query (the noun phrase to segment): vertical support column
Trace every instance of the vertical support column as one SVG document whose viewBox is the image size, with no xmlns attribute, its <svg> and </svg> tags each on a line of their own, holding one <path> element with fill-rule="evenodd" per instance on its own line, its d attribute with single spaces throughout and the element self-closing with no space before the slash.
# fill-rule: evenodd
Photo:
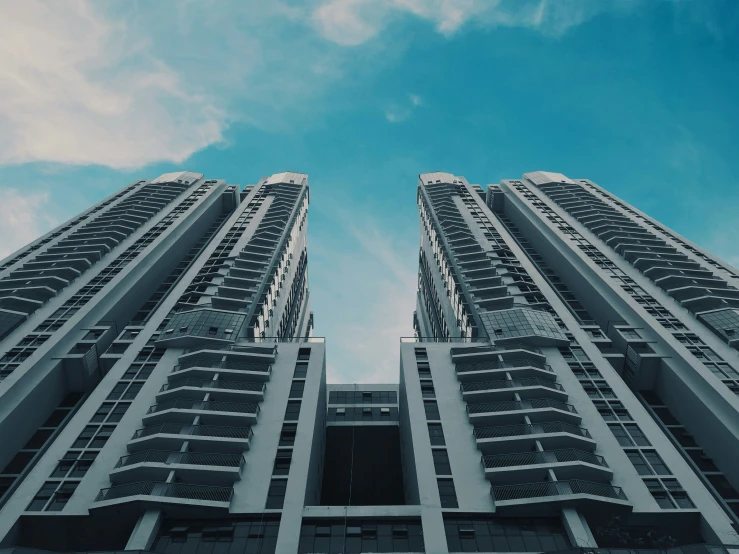
<svg viewBox="0 0 739 554">
<path fill-rule="evenodd" d="M 561 514 L 561 519 L 570 541 L 573 547 L 580 547 L 597 548 L 597 544 L 586 521 L 582 517 L 577 509 L 573 508 L 563 508 Z"/>
<path fill-rule="evenodd" d="M 150 509 L 141 515 L 126 545 L 125 550 L 142 550 L 146 551 L 150 549 L 155 539 L 163 518 L 161 510 Z"/>
</svg>

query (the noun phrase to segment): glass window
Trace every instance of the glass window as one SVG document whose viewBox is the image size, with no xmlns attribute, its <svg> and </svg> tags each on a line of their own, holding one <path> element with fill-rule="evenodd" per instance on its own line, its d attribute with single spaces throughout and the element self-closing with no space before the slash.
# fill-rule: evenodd
<svg viewBox="0 0 739 554">
<path fill-rule="evenodd" d="M 437 479 L 440 498 L 440 503 L 442 508 L 458 508 L 458 503 L 454 484 L 452 479 Z"/>
<path fill-rule="evenodd" d="M 649 466 L 646 462 L 642 457 L 638 451 L 626 451 L 627 456 L 634 466 L 640 475 L 652 475 L 653 473 Z"/>
<path fill-rule="evenodd" d="M 283 506 L 287 483 L 287 479 L 272 479 L 268 491 L 268 495 L 265 508 L 269 509 L 281 509 Z"/>
<path fill-rule="evenodd" d="M 445 440 L 441 423 L 428 423 L 428 427 L 431 446 L 445 445 Z"/>
<path fill-rule="evenodd" d="M 438 449 L 432 451 L 435 470 L 437 475 L 451 475 L 451 469 L 449 459 L 446 450 Z"/>
</svg>

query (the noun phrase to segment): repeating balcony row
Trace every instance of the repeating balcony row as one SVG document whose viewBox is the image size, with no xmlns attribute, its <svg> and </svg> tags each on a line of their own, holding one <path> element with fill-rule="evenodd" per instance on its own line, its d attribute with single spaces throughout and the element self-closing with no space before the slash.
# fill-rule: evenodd
<svg viewBox="0 0 739 554">
<path fill-rule="evenodd" d="M 502 515 L 516 515 L 520 514 L 539 515 L 553 515 L 559 511 L 563 505 L 574 505 L 584 508 L 593 501 L 602 506 L 602 502 L 606 501 L 628 509 L 628 500 L 621 488 L 609 484 L 592 482 L 578 479 L 573 479 L 553 482 L 549 481 L 495 486 L 491 487 L 491 493 L 496 506 L 496 512 Z M 532 505 L 530 501 L 537 501 L 536 506 Z"/>
<path fill-rule="evenodd" d="M 519 342 L 510 342 L 503 344 L 490 344 L 467 347 L 456 347 L 450 349 L 450 354 L 454 360 L 455 357 L 497 352 L 501 352 L 517 350 L 525 350 L 525 351 L 543 355 L 541 349 Z"/>
<path fill-rule="evenodd" d="M 202 389 L 219 389 L 239 391 L 264 393 L 265 384 L 260 382 L 240 381 L 232 381 L 216 379 L 201 379 L 192 378 L 173 381 L 162 386 L 160 392 L 170 391 L 187 387 Z"/>
<path fill-rule="evenodd" d="M 479 381 L 489 381 L 509 373 L 514 379 L 529 378 L 535 378 L 552 381 L 556 380 L 556 375 L 551 366 L 540 360 L 525 358 L 505 360 L 493 360 L 470 363 L 457 363 L 454 368 L 459 381 L 465 383 Z"/>
<path fill-rule="evenodd" d="M 171 465 L 173 464 L 182 465 L 216 466 L 221 467 L 242 468 L 245 462 L 243 455 L 223 453 L 195 452 L 189 451 L 185 452 L 177 451 L 155 450 L 145 450 L 121 457 L 115 467 L 118 468 L 131 465 L 147 463 Z"/>
<path fill-rule="evenodd" d="M 537 480 L 545 480 L 552 470 L 558 479 L 586 479 L 596 482 L 609 483 L 613 476 L 613 472 L 608 467 L 604 459 L 592 452 L 573 448 L 566 449 L 507 453 L 491 455 L 483 455 L 481 461 L 485 471 L 486 478 L 494 484 L 507 484 L 531 482 Z"/>
<path fill-rule="evenodd" d="M 172 372 L 177 372 L 192 368 L 213 368 L 226 369 L 240 371 L 244 371 L 268 373 L 271 371 L 271 365 L 264 363 L 249 362 L 230 359 L 217 359 L 210 357 L 195 357 L 183 360 L 173 368 Z"/>
<path fill-rule="evenodd" d="M 161 497 L 188 503 L 192 501 L 197 501 L 203 505 L 212 505 L 216 507 L 227 507 L 233 494 L 233 487 L 225 487 L 178 483 L 171 483 L 152 481 L 143 481 L 139 482 L 122 484 L 102 489 L 94 502 L 98 503 L 133 497 Z"/>
</svg>

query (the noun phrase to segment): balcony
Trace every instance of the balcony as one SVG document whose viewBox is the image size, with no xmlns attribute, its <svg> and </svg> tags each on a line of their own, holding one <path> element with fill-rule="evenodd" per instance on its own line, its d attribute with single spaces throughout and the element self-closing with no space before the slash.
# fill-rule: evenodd
<svg viewBox="0 0 739 554">
<path fill-rule="evenodd" d="M 596 444 L 586 429 L 575 425 L 558 421 L 536 424 L 525 424 L 474 428 L 473 432 L 479 449 L 482 453 L 512 453 L 535 449 L 536 440 L 547 450 L 553 450 L 565 448 L 574 448 L 591 451 L 595 450 Z"/>
<path fill-rule="evenodd" d="M 454 363 L 465 363 L 466 360 L 476 360 L 483 361 L 487 359 L 496 360 L 500 354 L 509 352 L 515 355 L 517 350 L 521 350 L 541 356 L 541 361 L 545 360 L 544 354 L 539 348 L 519 342 L 509 342 L 502 344 L 494 344 L 465 347 L 455 347 L 450 349 L 450 354 Z M 520 352 L 516 355 L 520 356 Z"/>
<path fill-rule="evenodd" d="M 464 399 L 469 402 L 484 402 L 504 400 L 510 397 L 512 392 L 518 393 L 522 398 L 529 397 L 544 397 L 556 399 L 563 401 L 567 400 L 567 395 L 562 386 L 554 381 L 534 378 L 519 378 L 521 379 L 468 382 L 459 384 Z"/>
<path fill-rule="evenodd" d="M 496 486 L 491 487 L 491 492 L 496 508 L 496 513 L 503 515 L 551 516 L 559 513 L 563 507 L 571 507 L 588 509 L 597 511 L 608 509 L 626 512 L 631 510 L 631 505 L 620 487 L 616 487 L 609 484 L 597 483 L 580 480 L 567 480 L 569 481 L 543 482 Z"/>
<path fill-rule="evenodd" d="M 474 425 L 484 425 L 489 423 L 500 424 L 510 424 L 521 423 L 522 416 L 528 416 L 531 422 L 537 423 L 557 420 L 572 424 L 580 423 L 581 419 L 573 406 L 556 400 L 538 398 L 521 401 L 512 401 L 472 404 L 468 404 L 467 409 L 470 421 Z"/>
<path fill-rule="evenodd" d="M 143 420 L 146 426 L 162 423 L 176 422 L 185 423 L 191 423 L 194 417 L 199 415 L 203 424 L 247 426 L 256 423 L 259 411 L 259 405 L 252 403 L 239 403 L 190 399 L 175 399 L 159 403 L 150 407 Z"/>
<path fill-rule="evenodd" d="M 237 453 L 243 452 L 250 449 L 250 442 L 253 432 L 251 427 L 241 427 L 165 423 L 137 429 L 127 447 L 131 452 L 148 449 L 178 450 L 186 440 L 192 446 L 199 449 L 210 449 L 211 451 Z"/>
<path fill-rule="evenodd" d="M 486 477 L 494 484 L 510 483 L 525 483 L 537 480 L 543 480 L 547 478 L 549 469 L 554 471 L 557 477 L 564 479 L 582 478 L 593 481 L 602 482 L 609 482 L 613 474 L 607 465 L 603 457 L 596 455 L 591 452 L 575 449 L 562 449 L 560 450 L 523 452 L 491 455 L 483 455 L 481 460 L 484 468 Z"/>
<path fill-rule="evenodd" d="M 459 381 L 464 382 L 483 381 L 510 373 L 514 379 L 525 378 L 536 378 L 554 381 L 556 376 L 551 367 L 542 361 L 532 358 L 521 358 L 508 360 L 493 360 L 484 362 L 456 364 L 455 369 Z"/>
<path fill-rule="evenodd" d="M 176 395 L 177 398 L 194 398 L 201 399 L 204 390 L 211 392 L 211 399 L 227 401 L 261 401 L 264 397 L 265 384 L 263 382 L 237 381 L 190 378 L 186 379 L 173 381 L 162 386 L 157 397 L 158 400 L 163 400 Z"/>
<path fill-rule="evenodd" d="M 123 484 L 102 489 L 95 500 L 96 508 L 127 502 L 142 501 L 166 505 L 177 504 L 184 506 L 191 506 L 194 502 L 196 513 L 201 511 L 205 507 L 219 508 L 228 510 L 233 492 L 233 488 L 182 483 L 171 483 L 152 481 L 144 481 L 140 482 Z"/>
<path fill-rule="evenodd" d="M 111 482 L 115 483 L 145 480 L 153 480 L 166 479 L 170 471 L 176 470 L 178 476 L 191 483 L 200 484 L 217 484 L 222 485 L 231 484 L 240 479 L 240 473 L 245 462 L 242 454 L 198 452 L 185 452 L 161 450 L 144 450 L 121 457 L 110 475 Z"/>
<path fill-rule="evenodd" d="M 226 374 L 232 377 L 247 376 L 251 379 L 259 381 L 265 381 L 269 379 L 272 364 L 249 361 L 244 361 L 231 358 L 223 359 L 223 356 L 216 357 L 208 356 L 193 356 L 181 360 L 179 365 L 175 365 L 172 370 L 172 373 L 177 373 L 185 371 L 188 378 L 212 378 L 213 374 L 217 372 L 222 375 Z"/>
</svg>

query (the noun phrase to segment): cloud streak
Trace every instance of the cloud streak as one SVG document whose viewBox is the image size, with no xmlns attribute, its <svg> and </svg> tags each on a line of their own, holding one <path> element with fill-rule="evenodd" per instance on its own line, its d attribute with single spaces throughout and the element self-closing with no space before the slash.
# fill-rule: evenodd
<svg viewBox="0 0 739 554">
<path fill-rule="evenodd" d="M 149 51 L 146 38 L 130 30 L 123 20 L 115 21 L 107 18 L 87 2 L 50 3 L 29 0 L 12 4 L 0 21 L 0 68 L 0 164 L 46 161 L 74 164 L 99 164 L 117 168 L 130 168 L 161 160 L 180 162 L 197 150 L 221 140 L 226 123 L 224 114 L 209 99 L 190 90 L 175 71 Z"/>
<path fill-rule="evenodd" d="M 39 193 L 30 193 L 13 188 L 0 189 L 0 236 L 4 238 L 0 244 L 0 259 L 4 258 L 19 248 L 34 240 L 41 234 L 46 232 L 56 224 L 55 220 L 46 214 L 50 196 L 45 192 Z"/>
<path fill-rule="evenodd" d="M 331 270 L 327 272 L 326 264 L 320 261 L 325 244 L 313 246 L 314 259 L 319 258 L 318 266 L 312 270 L 312 280 L 331 292 L 326 301 L 322 301 L 322 313 L 340 313 L 350 315 L 338 321 L 322 322 L 318 313 L 318 332 L 327 334 L 329 338 L 328 381 L 333 382 L 397 382 L 399 367 L 399 337 L 413 335 L 412 316 L 415 306 L 416 277 L 415 268 L 415 246 L 401 241 L 388 232 L 380 220 L 359 211 L 340 208 L 327 213 L 342 239 L 342 245 L 330 245 Z"/>
<path fill-rule="evenodd" d="M 638 0 L 603 1 L 565 0 L 325 0 L 312 14 L 313 23 L 320 34 L 326 39 L 344 46 L 358 46 L 376 37 L 397 20 L 403 17 L 413 16 L 432 23 L 437 33 L 451 37 L 466 25 L 474 25 L 487 28 L 504 27 L 528 28 L 552 36 L 562 35 L 570 29 L 605 11 L 628 11 Z"/>
</svg>

